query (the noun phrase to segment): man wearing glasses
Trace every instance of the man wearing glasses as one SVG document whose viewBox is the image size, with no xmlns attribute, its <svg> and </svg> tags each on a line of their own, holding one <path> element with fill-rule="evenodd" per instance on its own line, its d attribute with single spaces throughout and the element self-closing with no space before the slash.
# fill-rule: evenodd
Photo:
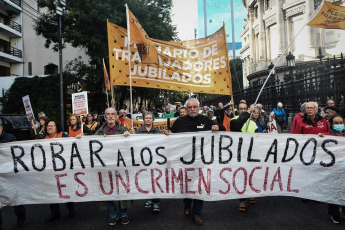
<svg viewBox="0 0 345 230">
<path fill-rule="evenodd" d="M 315 102 L 311 101 L 306 104 L 306 112 L 304 116 L 303 120 L 301 120 L 296 124 L 296 128 L 294 133 L 299 134 L 315 134 L 331 132 L 330 131 L 329 125 L 326 119 L 321 116 L 318 112 L 318 104 Z"/>
<path fill-rule="evenodd" d="M 130 134 L 126 127 L 120 125 L 116 120 L 116 113 L 115 109 L 110 107 L 105 110 L 105 117 L 106 123 L 101 126 L 96 132 L 95 135 L 115 135 L 122 134 L 126 137 L 130 135 Z M 128 200 L 123 200 L 119 202 L 120 209 L 119 207 L 119 214 L 117 214 L 115 201 L 108 201 L 108 214 L 110 218 L 108 222 L 108 224 L 112 226 L 116 224 L 117 222 L 121 220 L 122 224 L 125 225 L 129 223 L 129 220 L 127 214 L 127 208 L 129 208 L 130 207 L 132 202 Z"/>
<path fill-rule="evenodd" d="M 215 122 L 204 116 L 199 113 L 200 108 L 200 104 L 198 100 L 194 98 L 190 98 L 186 101 L 185 106 L 187 109 L 187 115 L 183 117 L 178 118 L 174 123 L 171 129 L 171 132 L 175 133 L 184 132 L 191 132 L 212 130 L 213 131 L 219 131 L 217 130 L 225 131 L 225 128 L 221 125 L 216 125 Z M 184 212 L 186 216 L 192 215 L 194 223 L 198 226 L 203 225 L 203 220 L 201 216 L 202 209 L 203 205 L 203 201 L 195 199 L 184 199 L 185 206 L 184 208 Z M 166 134 L 171 133 L 167 130 Z M 191 206 L 193 202 L 193 207 Z"/>
</svg>

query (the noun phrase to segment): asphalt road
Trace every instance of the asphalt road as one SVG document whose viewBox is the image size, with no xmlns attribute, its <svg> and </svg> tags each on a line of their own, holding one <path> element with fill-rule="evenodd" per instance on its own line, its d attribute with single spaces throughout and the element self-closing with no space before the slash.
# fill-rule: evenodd
<svg viewBox="0 0 345 230">
<path fill-rule="evenodd" d="M 119 223 L 114 226 L 108 226 L 107 222 L 108 218 L 105 210 L 100 210 L 97 202 L 76 203 L 76 216 L 73 218 L 69 218 L 67 209 L 65 205 L 61 205 L 61 218 L 52 223 L 45 223 L 44 218 L 50 215 L 50 210 L 48 205 L 27 205 L 27 218 L 24 226 L 19 228 L 23 230 L 79 230 L 138 229 L 142 230 L 163 229 L 215 229 L 219 230 L 224 229 L 254 229 L 271 230 L 275 229 L 284 230 L 301 229 L 305 230 L 330 229 L 345 229 L 345 224 L 334 224 L 327 214 L 327 204 L 310 201 L 304 204 L 299 198 L 287 197 L 263 197 L 257 199 L 257 203 L 253 205 L 248 204 L 248 209 L 246 213 L 239 213 L 236 208 L 238 204 L 238 200 L 231 200 L 212 202 L 205 202 L 203 210 L 204 226 L 201 227 L 195 226 L 190 217 L 185 216 L 183 210 L 183 204 L 182 200 L 161 200 L 161 212 L 158 214 L 153 214 L 151 210 L 144 207 L 145 201 L 141 200 L 135 201 L 134 205 L 128 212 L 130 222 L 127 226 Z M 4 224 L 2 230 L 13 229 L 18 229 L 14 213 L 12 207 L 4 207 L 2 211 Z"/>
</svg>

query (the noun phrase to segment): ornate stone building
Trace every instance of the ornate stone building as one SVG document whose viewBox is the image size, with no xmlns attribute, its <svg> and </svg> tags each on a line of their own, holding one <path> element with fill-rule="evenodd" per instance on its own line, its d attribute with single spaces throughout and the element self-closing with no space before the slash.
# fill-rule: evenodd
<svg viewBox="0 0 345 230">
<path fill-rule="evenodd" d="M 296 67 L 299 63 L 316 60 L 319 52 L 319 45 L 322 49 L 322 53 L 326 57 L 340 56 L 341 52 L 345 53 L 345 30 L 322 29 L 304 26 L 312 16 L 322 1 L 323 0 L 241 0 L 248 11 L 247 19 L 245 19 L 245 25 L 241 34 L 243 47 L 240 51 L 241 57 L 243 61 L 243 83 L 245 87 L 258 85 L 259 79 L 256 73 L 266 70 L 272 61 L 274 64 L 291 42 L 291 46 L 287 51 L 292 53 L 296 59 Z M 286 55 L 285 53 L 277 67 L 286 65 Z M 339 5 L 345 5 L 345 0 L 328 0 Z M 296 38 L 295 37 L 302 27 L 304 27 Z"/>
</svg>

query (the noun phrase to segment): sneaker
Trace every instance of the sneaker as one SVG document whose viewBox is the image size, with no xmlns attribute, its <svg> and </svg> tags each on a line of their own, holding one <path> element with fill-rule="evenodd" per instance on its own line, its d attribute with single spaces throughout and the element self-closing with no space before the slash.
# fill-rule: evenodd
<svg viewBox="0 0 345 230">
<path fill-rule="evenodd" d="M 154 204 L 152 212 L 155 214 L 158 214 L 160 211 L 159 204 Z"/>
<path fill-rule="evenodd" d="M 145 208 L 150 208 L 153 204 L 152 200 L 147 200 L 145 204 Z"/>
<path fill-rule="evenodd" d="M 121 221 L 123 225 L 127 225 L 129 222 L 128 216 L 123 216 L 125 217 L 121 217 Z"/>
<path fill-rule="evenodd" d="M 120 219 L 118 216 L 114 218 L 112 218 L 108 221 L 108 225 L 112 226 L 115 225 L 116 225 L 116 224 L 119 220 Z"/>
<path fill-rule="evenodd" d="M 337 224 L 341 224 L 342 222 L 339 215 L 331 215 L 331 219 L 333 222 L 333 223 Z"/>
</svg>

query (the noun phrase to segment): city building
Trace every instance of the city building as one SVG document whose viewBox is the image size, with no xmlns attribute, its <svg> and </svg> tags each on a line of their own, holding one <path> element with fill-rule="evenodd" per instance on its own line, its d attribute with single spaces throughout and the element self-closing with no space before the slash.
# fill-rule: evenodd
<svg viewBox="0 0 345 230">
<path fill-rule="evenodd" d="M 243 83 L 245 87 L 256 85 L 262 82 L 262 77 L 267 77 L 268 66 L 272 63 L 275 64 L 281 55 L 283 56 L 277 66 L 287 66 L 286 55 L 290 52 L 294 55 L 296 66 L 305 62 L 318 60 L 319 52 L 319 47 L 321 47 L 322 56 L 329 57 L 340 56 L 341 52 L 345 53 L 345 47 L 344 43 L 345 37 L 345 31 L 341 30 L 313 28 L 305 25 L 312 17 L 323 0 L 242 0 L 243 4 L 248 12 L 247 18 L 241 34 L 243 46 L 240 52 L 243 63 Z M 328 0 L 339 5 L 345 5 L 345 0 Z M 282 53 L 291 44 L 286 53 Z M 279 76 L 279 72 L 277 67 L 277 75 Z M 279 77 L 283 80 L 283 75 Z M 262 74 L 264 70 L 266 74 Z"/>
<path fill-rule="evenodd" d="M 38 6 L 37 0 L 0 0 L 0 82 L 0 97 L 2 97 L 4 92 L 12 85 L 16 77 L 44 76 L 59 73 L 59 53 L 54 51 L 50 48 L 45 48 L 45 38 L 36 34 L 34 27 L 34 22 L 40 15 L 43 11 Z M 67 43 L 63 51 L 63 67 L 70 61 L 81 56 L 83 61 L 88 62 L 89 59 L 84 49 L 78 48 L 74 48 Z"/>
</svg>

